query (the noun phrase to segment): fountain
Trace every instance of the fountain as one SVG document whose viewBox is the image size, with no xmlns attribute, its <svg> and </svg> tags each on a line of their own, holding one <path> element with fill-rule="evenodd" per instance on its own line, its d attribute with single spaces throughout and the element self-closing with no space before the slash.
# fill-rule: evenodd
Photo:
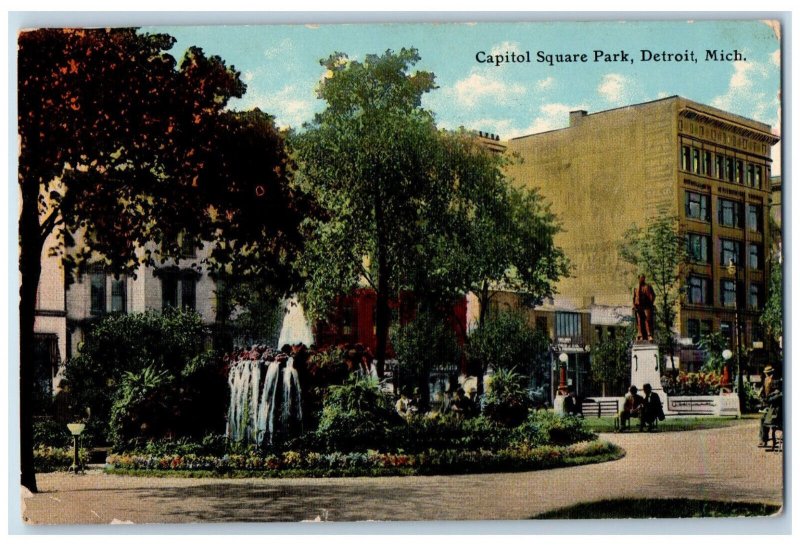
<svg viewBox="0 0 800 546">
<path fill-rule="evenodd" d="M 252 443 L 260 446 L 274 444 L 279 435 L 302 430 L 302 401 L 298 373 L 294 366 L 294 359 L 281 352 L 273 356 L 269 350 L 261 352 L 255 349 L 232 359 L 228 379 L 231 395 L 226 434 L 232 441 Z"/>
<path fill-rule="evenodd" d="M 302 430 L 302 402 L 298 371 L 294 365 L 294 358 L 284 353 L 276 353 L 262 346 L 237 352 L 227 357 L 230 365 L 228 380 L 231 394 L 226 434 L 232 441 L 254 443 L 258 445 L 273 445 L 280 434 L 290 434 Z M 309 346 L 313 344 L 313 335 L 302 306 L 295 296 L 284 302 L 285 311 L 277 347 L 304 345 Z"/>
<path fill-rule="evenodd" d="M 283 320 L 278 342 L 278 347 L 282 347 L 285 345 L 296 345 L 301 343 L 307 346 L 311 346 L 314 342 L 312 330 L 305 316 L 304 309 L 295 296 L 285 301 L 284 307 L 286 313 Z"/>
</svg>

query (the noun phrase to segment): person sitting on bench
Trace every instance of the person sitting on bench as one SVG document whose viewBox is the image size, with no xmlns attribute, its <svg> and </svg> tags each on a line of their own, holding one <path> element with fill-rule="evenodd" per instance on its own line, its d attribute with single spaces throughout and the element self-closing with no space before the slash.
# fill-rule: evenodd
<svg viewBox="0 0 800 546">
<path fill-rule="evenodd" d="M 644 430 L 645 424 L 649 431 L 654 431 L 656 427 L 657 421 L 663 421 L 665 418 L 662 405 L 660 398 L 656 393 L 652 392 L 651 384 L 647 383 L 643 385 L 644 397 L 644 401 L 642 406 L 640 424 L 640 431 Z"/>
<path fill-rule="evenodd" d="M 641 395 L 638 394 L 637 386 L 631 385 L 627 394 L 626 392 L 623 408 L 619 413 L 620 431 L 628 430 L 631 417 L 636 416 L 641 417 L 641 408 L 644 401 Z"/>
</svg>

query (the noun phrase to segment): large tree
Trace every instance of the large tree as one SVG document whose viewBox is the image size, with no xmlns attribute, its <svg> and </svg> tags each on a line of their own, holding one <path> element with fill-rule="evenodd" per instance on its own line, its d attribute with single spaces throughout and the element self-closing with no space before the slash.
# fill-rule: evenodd
<svg viewBox="0 0 800 546">
<path fill-rule="evenodd" d="M 674 358 L 675 342 L 674 328 L 681 294 L 683 270 L 687 255 L 685 235 L 680 231 L 678 219 L 663 209 L 659 209 L 654 217 L 643 227 L 633 226 L 625 232 L 620 248 L 620 254 L 623 259 L 637 268 L 637 274 L 644 274 L 653 287 L 656 297 L 655 321 L 656 331 L 655 338 L 662 350 Z"/>
<path fill-rule="evenodd" d="M 453 179 L 445 146 L 431 114 L 421 107 L 422 96 L 435 87 L 433 73 L 410 70 L 419 59 L 415 49 L 403 49 L 397 53 L 389 51 L 382 55 L 367 55 L 362 63 L 338 53 L 320 62 L 328 70 L 318 88 L 318 96 L 328 104 L 294 141 L 305 189 L 314 194 L 322 210 L 323 219 L 309 223 L 309 239 L 302 268 L 306 281 L 305 303 L 312 316 L 323 316 L 338 296 L 366 283 L 376 291 L 376 355 L 379 374 L 383 373 L 391 317 L 389 303 L 403 291 L 414 289 L 414 279 L 426 268 L 429 234 L 439 232 L 447 215 Z"/>
<path fill-rule="evenodd" d="M 20 144 L 18 181 L 21 199 L 19 227 L 20 263 L 20 340 L 21 484 L 36 492 L 33 460 L 31 395 L 32 391 L 35 305 L 44 250 L 62 257 L 68 275 L 85 260 L 100 261 L 110 272 L 134 274 L 139 264 L 153 262 L 175 252 L 183 239 L 211 241 L 214 269 L 231 271 L 230 260 L 237 254 L 245 257 L 236 261 L 239 272 L 256 272 L 277 279 L 301 242 L 294 207 L 295 192 L 286 181 L 292 167 L 269 117 L 259 112 L 239 114 L 223 112 L 230 97 L 240 97 L 246 91 L 237 71 L 217 57 L 206 57 L 200 48 L 189 48 L 179 65 L 168 52 L 175 40 L 166 34 L 141 34 L 135 29 L 42 29 L 20 33 L 18 55 L 18 121 Z M 142 250 L 150 241 L 165 251 L 161 256 Z M 46 250 L 45 242 L 55 235 L 56 247 Z"/>
</svg>

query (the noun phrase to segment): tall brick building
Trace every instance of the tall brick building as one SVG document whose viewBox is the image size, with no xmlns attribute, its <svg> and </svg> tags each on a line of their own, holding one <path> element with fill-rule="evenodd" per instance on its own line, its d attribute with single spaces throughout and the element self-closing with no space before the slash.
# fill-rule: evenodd
<svg viewBox="0 0 800 546">
<path fill-rule="evenodd" d="M 676 96 L 592 114 L 582 111 L 570 112 L 570 127 L 516 138 L 507 142 L 508 152 L 519 154 L 523 161 L 511 167 L 509 173 L 518 184 L 539 187 L 565 226 L 556 239 L 574 265 L 573 275 L 558 284 L 560 298 L 571 301 L 577 309 L 630 306 L 636 271 L 620 257 L 618 246 L 626 229 L 635 224 L 642 226 L 662 208 L 677 216 L 686 241 L 689 260 L 685 267 L 684 291 L 678 315 L 679 337 L 696 342 L 705 331 L 720 331 L 734 339 L 736 294 L 738 288 L 742 347 L 750 347 L 762 338 L 757 316 L 764 304 L 768 285 L 769 213 L 771 165 L 770 150 L 779 140 L 768 125 Z M 688 344 L 680 353 L 683 368 L 696 368 L 702 357 Z M 728 270 L 731 259 L 739 266 L 739 284 Z"/>
</svg>

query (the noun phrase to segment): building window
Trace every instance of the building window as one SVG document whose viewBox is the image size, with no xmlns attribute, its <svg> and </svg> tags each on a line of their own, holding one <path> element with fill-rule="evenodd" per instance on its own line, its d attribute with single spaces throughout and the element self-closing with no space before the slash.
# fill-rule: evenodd
<svg viewBox="0 0 800 546">
<path fill-rule="evenodd" d="M 95 271 L 90 274 L 90 311 L 92 315 L 103 315 L 106 311 L 106 273 L 103 271 Z"/>
<path fill-rule="evenodd" d="M 717 154 L 715 157 L 715 164 L 714 177 L 718 179 L 723 179 L 725 175 L 725 169 L 724 156 Z"/>
<path fill-rule="evenodd" d="M 697 173 L 701 173 L 700 164 L 700 151 L 696 148 L 692 148 L 692 172 Z"/>
<path fill-rule="evenodd" d="M 761 166 L 755 166 L 754 179 L 754 180 L 753 184 L 755 188 L 761 188 L 762 169 Z"/>
<path fill-rule="evenodd" d="M 760 309 L 763 303 L 763 289 L 761 285 L 753 283 L 754 284 L 750 284 L 749 291 L 748 302 L 749 308 L 755 310 Z"/>
<path fill-rule="evenodd" d="M 736 163 L 736 179 L 737 183 L 742 184 L 744 183 L 744 168 L 743 161 L 741 160 L 737 160 Z"/>
<path fill-rule="evenodd" d="M 737 264 L 741 264 L 740 254 L 741 252 L 741 245 L 739 241 L 728 240 L 726 239 L 721 239 L 721 252 L 720 265 L 727 266 L 732 260 Z"/>
<path fill-rule="evenodd" d="M 693 343 L 698 343 L 700 339 L 700 321 L 697 319 L 688 319 L 687 324 L 687 332 Z"/>
<path fill-rule="evenodd" d="M 748 229 L 751 231 L 760 233 L 762 231 L 761 227 L 762 209 L 760 205 L 748 204 Z"/>
<path fill-rule="evenodd" d="M 731 182 L 733 182 L 735 178 L 735 173 L 734 160 L 730 157 L 725 157 L 725 179 Z"/>
<path fill-rule="evenodd" d="M 742 218 L 741 217 L 741 210 L 742 204 L 738 202 L 729 200 L 727 199 L 719 198 L 719 202 L 718 221 L 720 225 L 730 227 L 741 227 Z"/>
<path fill-rule="evenodd" d="M 763 260 L 762 255 L 761 246 L 757 244 L 751 243 L 748 246 L 748 265 L 751 270 L 757 271 L 762 269 Z"/>
<path fill-rule="evenodd" d="M 712 155 L 710 151 L 705 151 L 703 155 L 703 173 L 707 176 L 713 176 L 712 165 Z"/>
<path fill-rule="evenodd" d="M 116 312 L 125 313 L 127 310 L 126 306 L 127 294 L 125 277 L 121 276 L 119 279 L 111 278 L 111 311 Z"/>
<path fill-rule="evenodd" d="M 720 297 L 722 306 L 733 307 L 736 305 L 736 283 L 732 280 L 724 279 L 720 281 Z"/>
<path fill-rule="evenodd" d="M 170 308 L 178 308 L 178 280 L 176 274 L 166 273 L 162 273 L 161 283 L 162 299 L 162 309 L 164 310 Z"/>
<path fill-rule="evenodd" d="M 690 276 L 687 280 L 688 289 L 687 290 L 687 295 L 688 303 L 693 304 L 705 305 L 709 304 L 708 290 L 709 282 L 707 278 L 696 276 Z"/>
<path fill-rule="evenodd" d="M 728 345 L 732 347 L 733 339 L 733 323 L 730 321 L 720 321 L 720 332 L 728 341 Z"/>
<path fill-rule="evenodd" d="M 691 148 L 688 146 L 682 146 L 682 169 L 685 171 L 691 171 Z"/>
<path fill-rule="evenodd" d="M 581 337 L 581 322 L 579 313 L 557 312 L 556 315 L 556 338 L 569 338 L 573 343 L 578 342 Z"/>
<path fill-rule="evenodd" d="M 754 184 L 754 165 L 750 163 L 747 164 L 746 173 L 746 185 L 749 186 L 753 186 Z"/>
<path fill-rule="evenodd" d="M 180 280 L 181 290 L 181 308 L 185 309 L 194 310 L 196 309 L 196 279 L 185 277 Z"/>
<path fill-rule="evenodd" d="M 685 191 L 685 213 L 687 218 L 704 221 L 710 221 L 710 212 L 708 204 L 708 197 L 709 196 L 689 191 Z"/>
<path fill-rule="evenodd" d="M 697 263 L 708 263 L 708 257 L 709 237 L 704 235 L 690 233 L 687 236 L 687 253 L 689 261 Z"/>
</svg>

